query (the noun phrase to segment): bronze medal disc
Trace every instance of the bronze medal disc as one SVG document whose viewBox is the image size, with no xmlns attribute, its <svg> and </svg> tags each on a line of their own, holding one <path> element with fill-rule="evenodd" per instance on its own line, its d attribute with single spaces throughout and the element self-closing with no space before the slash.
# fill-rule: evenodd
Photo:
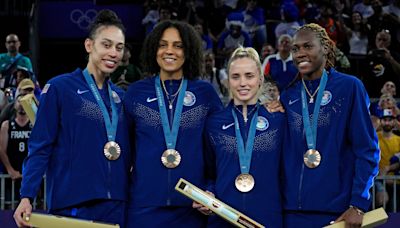
<svg viewBox="0 0 400 228">
<path fill-rule="evenodd" d="M 241 192 L 247 192 L 251 191 L 254 187 L 255 183 L 255 181 L 252 175 L 248 174 L 240 174 L 235 180 L 235 185 L 237 189 Z"/>
<path fill-rule="evenodd" d="M 181 157 L 178 151 L 177 151 L 173 149 L 168 149 L 164 151 L 161 157 L 162 164 L 166 167 L 169 168 L 175 168 L 179 165 L 181 161 Z"/>
<path fill-rule="evenodd" d="M 312 149 L 308 149 L 310 150 L 307 150 L 303 157 L 305 165 L 309 168 L 315 168 L 319 166 L 321 162 L 321 155 L 318 150 Z"/>
<path fill-rule="evenodd" d="M 110 141 L 106 143 L 104 147 L 104 153 L 105 157 L 109 160 L 117 160 L 120 156 L 121 152 L 121 148 L 120 147 L 117 143 L 113 141 Z"/>
</svg>

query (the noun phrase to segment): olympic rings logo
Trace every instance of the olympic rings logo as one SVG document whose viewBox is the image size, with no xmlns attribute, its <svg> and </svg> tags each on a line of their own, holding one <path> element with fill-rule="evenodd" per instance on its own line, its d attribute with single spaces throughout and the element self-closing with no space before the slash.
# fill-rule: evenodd
<svg viewBox="0 0 400 228">
<path fill-rule="evenodd" d="M 71 11 L 70 15 L 70 19 L 73 23 L 78 25 L 78 27 L 82 30 L 87 30 L 92 23 L 98 12 L 94 9 L 90 9 L 85 12 L 79 9 L 75 9 Z"/>
</svg>

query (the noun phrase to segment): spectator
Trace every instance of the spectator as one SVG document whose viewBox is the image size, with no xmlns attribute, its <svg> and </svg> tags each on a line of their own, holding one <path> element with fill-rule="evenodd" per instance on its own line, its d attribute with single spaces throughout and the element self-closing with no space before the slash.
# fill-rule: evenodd
<svg viewBox="0 0 400 228">
<path fill-rule="evenodd" d="M 280 93 L 277 84 L 272 80 L 268 80 L 267 78 L 263 84 L 262 93 L 259 98 L 261 104 L 265 104 L 272 101 L 278 101 L 280 97 Z"/>
<path fill-rule="evenodd" d="M 269 56 L 273 54 L 275 54 L 276 51 L 275 50 L 274 46 L 268 43 L 265 43 L 262 48 L 261 51 L 261 60 L 263 63 L 265 59 Z"/>
<path fill-rule="evenodd" d="M 211 38 L 208 33 L 208 30 L 203 27 L 203 23 L 199 21 L 194 24 L 195 31 L 196 30 L 200 36 L 202 40 L 202 45 L 204 52 L 209 53 L 211 53 L 213 50 L 213 42 Z"/>
<path fill-rule="evenodd" d="M 252 43 L 249 34 L 243 30 L 244 26 L 244 16 L 240 13 L 230 13 L 226 20 L 226 27 L 227 31 L 223 32 L 220 37 L 218 41 L 217 48 L 217 53 L 222 56 L 224 60 L 227 60 L 234 49 L 235 50 L 238 46 L 251 47 Z"/>
<path fill-rule="evenodd" d="M 364 19 L 365 17 L 366 19 L 373 15 L 374 11 L 371 6 L 370 1 L 372 0 L 362 0 L 362 1 L 358 3 L 353 6 L 353 12 L 355 12 L 356 11 L 361 13 Z"/>
<path fill-rule="evenodd" d="M 348 227 L 360 227 L 363 219 L 363 213 L 369 210 L 371 202 L 370 192 L 373 185 L 373 179 L 378 173 L 379 154 L 378 139 L 370 120 L 368 108 L 369 104 L 369 99 L 362 82 L 355 77 L 335 71 L 334 64 L 335 44 L 329 37 L 325 29 L 316 24 L 306 24 L 300 28 L 294 37 L 292 52 L 294 62 L 301 76 L 280 96 L 288 117 L 288 128 L 287 137 L 284 141 L 285 156 L 283 160 L 283 186 L 284 224 L 288 227 L 321 227 L 329 225 L 330 221 L 344 221 Z"/>
<path fill-rule="evenodd" d="M 109 74 L 115 70 L 122 59 L 125 41 L 124 26 L 116 14 L 110 10 L 103 10 L 98 13 L 90 27 L 88 38 L 85 39 L 84 46 L 89 58 L 85 70 L 77 69 L 71 73 L 63 74 L 53 78 L 45 85 L 42 93 L 34 127 L 29 140 L 29 152 L 24 164 L 22 184 L 20 192 L 21 200 L 14 214 L 14 218 L 18 226 L 29 226 L 23 218 L 24 213 L 28 218 L 32 211 L 32 200 L 36 195 L 44 174 L 46 174 L 47 207 L 50 214 L 115 224 L 124 227 L 126 205 L 128 190 L 128 176 L 131 165 L 131 158 L 127 122 L 122 105 L 123 91 L 111 83 L 108 78 Z"/>
<path fill-rule="evenodd" d="M 282 4 L 281 9 L 281 16 L 282 22 L 278 24 L 276 28 L 275 29 L 275 38 L 278 39 L 281 35 L 286 34 L 290 35 L 292 38 L 295 33 L 295 32 L 300 26 L 299 21 L 298 23 L 299 15 L 299 11 L 297 7 L 294 3 L 290 2 L 287 2 Z"/>
<path fill-rule="evenodd" d="M 379 164 L 379 168 L 380 172 L 379 175 L 383 176 L 388 175 L 393 175 L 390 168 L 391 164 L 390 160 L 391 160 L 393 156 L 400 151 L 400 136 L 394 135 L 393 130 L 396 125 L 396 114 L 390 109 L 384 109 L 380 118 L 380 123 L 383 131 L 378 131 L 377 136 L 378 134 L 379 145 L 381 153 L 381 159 Z M 392 208 L 393 198 L 390 197 L 393 196 L 393 186 L 394 182 L 391 180 L 387 180 L 385 188 L 383 188 L 382 183 L 379 182 L 377 185 L 377 193 L 378 207 L 384 205 L 387 201 L 389 199 L 392 203 L 389 203 L 386 208 L 387 210 L 394 209 Z M 386 196 L 389 196 L 387 200 Z M 386 189 L 387 193 L 384 192 Z"/>
<path fill-rule="evenodd" d="M 0 75 L 1 73 L 0 82 L 0 90 L 12 86 L 17 87 L 10 81 L 11 77 L 15 70 L 17 66 L 25 67 L 27 69 L 31 72 L 33 72 L 31 60 L 27 57 L 19 53 L 19 49 L 21 44 L 17 35 L 15 34 L 7 34 L 5 45 L 8 52 L 0 54 Z"/>
<path fill-rule="evenodd" d="M 34 92 L 35 86 L 32 80 L 30 79 L 23 79 L 19 84 L 17 91 L 18 95 L 22 95 L 23 96 L 27 94 L 33 94 Z M 15 114 L 14 110 L 15 111 L 14 107 L 15 105 L 15 100 L 10 100 L 8 103 L 1 112 L 0 115 L 0 124 L 4 121 L 9 119 Z"/>
<path fill-rule="evenodd" d="M 280 92 L 282 92 L 295 78 L 298 72 L 298 71 L 293 62 L 292 54 L 291 53 L 292 37 L 287 34 L 284 34 L 279 37 L 277 44 L 278 53 L 269 56 L 264 60 L 263 67 L 263 72 L 266 77 L 270 78 L 276 82 L 278 86 Z"/>
<path fill-rule="evenodd" d="M 377 47 L 369 52 L 367 58 L 368 67 L 366 68 L 367 76 L 364 82 L 366 86 L 368 92 L 371 97 L 378 97 L 380 94 L 380 88 L 388 81 L 393 81 L 397 88 L 400 86 L 400 54 L 391 48 L 391 38 L 390 33 L 386 30 L 381 30 L 376 36 L 375 43 Z"/>
<path fill-rule="evenodd" d="M 11 178 L 15 183 L 14 199 L 11 198 L 11 182 L 8 178 L 6 181 L 6 201 L 11 202 L 11 200 L 19 201 L 19 190 L 21 185 L 22 171 L 23 160 L 25 159 L 28 153 L 28 147 L 27 143 L 32 129 L 32 125 L 29 120 L 28 116 L 20 103 L 22 96 L 18 96 L 14 104 L 14 108 L 16 115 L 5 121 L 1 124 L 0 137 L 0 157 L 2 162 Z"/>
<path fill-rule="evenodd" d="M 373 9 L 374 12 L 372 16 L 368 18 L 368 23 L 371 27 L 371 30 L 369 38 L 369 44 L 372 46 L 378 33 L 382 31 L 383 30 L 388 31 L 390 34 L 391 38 L 396 38 L 398 34 L 396 34 L 398 30 L 397 30 L 400 25 L 399 19 L 390 14 L 385 13 L 383 10 L 382 4 L 381 0 L 371 0 L 371 5 Z M 398 43 L 396 39 L 393 41 Z"/>
<path fill-rule="evenodd" d="M 205 68 L 205 73 L 203 77 L 203 79 L 211 83 L 223 103 L 226 103 L 228 98 L 227 79 L 226 69 L 217 69 L 215 65 L 215 57 L 213 53 L 206 53 L 204 54 Z"/>
<path fill-rule="evenodd" d="M 110 77 L 111 81 L 121 88 L 125 90 L 126 90 L 128 86 L 132 83 L 141 79 L 142 75 L 142 74 L 139 68 L 130 62 L 131 55 L 131 51 L 132 49 L 130 45 L 126 44 L 125 45 L 124 50 L 124 54 L 121 61 L 120 65 L 115 71 L 110 74 Z"/>
<path fill-rule="evenodd" d="M 207 173 L 214 184 L 209 188 L 215 195 L 219 199 L 253 219 L 266 227 L 282 227 L 280 179 L 280 158 L 282 154 L 283 136 L 285 131 L 286 119 L 285 115 L 281 113 L 271 113 L 263 106 L 259 105 L 258 101 L 262 84 L 264 80 L 258 54 L 255 49 L 239 47 L 233 53 L 228 63 L 229 87 L 232 94 L 232 98 L 228 106 L 223 110 L 215 113 L 208 118 L 205 131 L 207 150 L 205 150 L 206 155 Z M 228 222 L 218 216 L 209 216 L 207 227 L 233 227 Z M 195 202 L 194 207 L 207 214 L 210 210 Z"/>
<path fill-rule="evenodd" d="M 243 30 L 249 34 L 252 40 L 253 47 L 258 51 L 264 43 L 267 42 L 267 36 L 266 21 L 264 15 L 264 9 L 258 6 L 258 0 L 246 0 L 246 7 L 239 10 L 244 16 L 244 28 Z"/>
</svg>

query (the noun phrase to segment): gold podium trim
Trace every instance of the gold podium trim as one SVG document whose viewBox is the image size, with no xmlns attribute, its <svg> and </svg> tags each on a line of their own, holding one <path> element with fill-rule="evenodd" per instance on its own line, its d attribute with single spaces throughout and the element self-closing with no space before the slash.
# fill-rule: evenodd
<svg viewBox="0 0 400 228">
<path fill-rule="evenodd" d="M 364 214 L 362 223 L 361 227 L 366 228 L 372 228 L 385 223 L 387 222 L 388 216 L 384 209 L 383 208 L 379 208 L 368 212 Z M 344 221 L 340 221 L 342 222 L 335 223 L 331 225 L 326 226 L 323 228 L 345 228 L 345 223 Z"/>
<path fill-rule="evenodd" d="M 247 216 L 231 207 L 214 197 L 208 194 L 204 191 L 198 188 L 194 185 L 182 178 L 178 182 L 175 187 L 175 191 L 176 190 L 184 195 L 197 202 L 200 203 L 208 208 L 218 215 L 237 227 L 246 228 L 264 228 L 264 226 L 258 223 Z"/>
<path fill-rule="evenodd" d="M 53 227 L 62 228 L 68 228 L 72 227 L 77 228 L 119 228 L 119 224 L 109 224 L 105 223 L 86 220 L 66 217 L 53 215 L 50 214 L 32 213 L 30 217 L 28 222 L 32 227 L 45 228 L 55 228 Z M 26 222 L 26 217 L 24 214 L 24 219 Z"/>
</svg>

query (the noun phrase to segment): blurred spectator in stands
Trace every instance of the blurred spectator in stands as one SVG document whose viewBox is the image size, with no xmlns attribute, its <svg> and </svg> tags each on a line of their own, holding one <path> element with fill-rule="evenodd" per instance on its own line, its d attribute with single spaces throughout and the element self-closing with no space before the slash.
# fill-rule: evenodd
<svg viewBox="0 0 400 228">
<path fill-rule="evenodd" d="M 17 87 L 18 93 L 18 94 L 23 96 L 27 94 L 33 94 L 34 92 L 35 86 L 32 80 L 30 79 L 23 79 L 19 84 L 18 89 Z M 0 117 L 0 126 L 2 122 L 11 118 L 15 113 L 14 107 L 15 101 L 13 101 L 15 100 L 11 101 L 5 106 L 3 110 L 1 110 Z"/>
<path fill-rule="evenodd" d="M 387 109 L 391 110 L 392 114 L 396 116 L 400 115 L 400 110 L 397 106 L 396 100 L 394 99 L 392 95 L 388 93 L 383 93 L 380 97 L 378 102 L 377 105 L 373 104 L 370 107 L 370 111 L 371 119 L 373 123 L 375 128 L 377 131 L 381 130 L 381 127 L 379 122 L 379 118 L 383 115 L 383 110 Z M 400 129 L 400 124 L 398 121 L 394 121 L 396 122 L 396 130 Z"/>
<path fill-rule="evenodd" d="M 146 35 L 151 32 L 154 26 L 159 20 L 160 16 L 158 10 L 158 5 L 156 0 L 151 0 L 147 2 L 147 8 L 148 8 L 145 16 L 142 20 L 142 25 L 146 26 L 145 27 L 145 33 Z"/>
<path fill-rule="evenodd" d="M 0 135 L 0 158 L 8 174 L 10 175 L 11 179 L 15 181 L 14 196 L 13 200 L 19 201 L 19 191 L 21 184 L 23 160 L 24 160 L 28 153 L 28 147 L 27 143 L 33 126 L 32 126 L 27 115 L 19 101 L 23 97 L 19 95 L 13 106 L 15 114 L 10 119 L 6 120 L 1 124 Z M 5 200 L 10 202 L 12 198 L 11 197 L 12 185 L 10 179 L 6 179 L 5 185 L 6 187 L 6 198 Z"/>
<path fill-rule="evenodd" d="M 186 1 L 181 1 L 178 8 L 178 20 L 184 21 L 192 25 L 198 21 L 202 20 L 205 16 L 205 12 L 204 3 L 203 1 L 195 0 L 188 0 Z"/>
<path fill-rule="evenodd" d="M 132 47 L 128 44 L 125 44 L 124 50 L 124 54 L 119 67 L 113 72 L 110 74 L 110 78 L 112 82 L 121 88 L 125 90 L 126 90 L 129 85 L 129 84 L 141 79 L 142 75 L 142 74 L 139 68 L 130 62 L 131 54 Z"/>
<path fill-rule="evenodd" d="M 396 95 L 396 86 L 392 81 L 388 81 L 382 86 L 381 91 L 381 97 L 379 100 L 372 102 L 371 103 L 370 108 L 370 112 L 372 116 L 378 117 L 381 115 L 382 111 L 382 110 L 380 107 L 380 102 L 382 102 L 381 99 L 391 98 L 389 99 L 392 100 L 397 107 L 399 107 L 399 103 L 398 105 L 395 99 L 394 99 Z"/>
<path fill-rule="evenodd" d="M 345 38 L 349 47 L 349 58 L 351 65 L 351 75 L 357 75 L 362 81 L 365 76 L 364 70 L 366 66 L 366 58 L 368 51 L 368 36 L 370 31 L 370 27 L 363 18 L 362 14 L 357 11 L 353 11 L 351 18 L 351 22 L 349 26 L 346 25 L 343 19 L 343 14 L 344 4 L 335 4 L 338 11 L 338 18 L 341 25 L 345 33 Z"/>
<path fill-rule="evenodd" d="M 280 95 L 280 93 L 276 82 L 270 79 L 266 79 L 263 84 L 262 92 L 259 98 L 261 104 L 270 103 L 268 102 L 280 100 L 279 99 Z"/>
<path fill-rule="evenodd" d="M 390 34 L 392 38 L 398 37 L 397 36 L 397 32 L 400 25 L 399 20 L 398 18 L 390 14 L 384 12 L 383 9 L 381 0 L 371 0 L 371 7 L 373 8 L 374 12 L 372 16 L 368 18 L 368 22 L 371 26 L 371 30 L 369 38 L 369 43 L 371 46 L 374 42 L 376 36 L 380 31 L 385 30 L 389 31 Z M 392 40 L 398 45 L 398 41 L 395 39 Z"/>
<path fill-rule="evenodd" d="M 282 4 L 281 9 L 281 16 L 282 22 L 278 24 L 276 28 L 275 29 L 275 37 L 276 39 L 280 37 L 281 35 L 286 34 L 287 34 L 293 37 L 296 31 L 300 26 L 299 21 L 298 23 L 299 15 L 299 11 L 297 7 L 294 3 L 288 2 L 290 3 L 286 3 Z"/>
<path fill-rule="evenodd" d="M 217 51 L 218 55 L 221 55 L 225 62 L 229 57 L 233 50 L 240 46 L 247 47 L 252 47 L 252 43 L 249 34 L 243 30 L 244 26 L 244 18 L 243 14 L 239 13 L 230 13 L 226 20 L 226 28 L 227 30 L 222 33 L 218 41 L 217 47 Z"/>
<path fill-rule="evenodd" d="M 319 5 L 320 7 L 320 16 L 317 22 L 317 23 L 325 29 L 331 39 L 335 42 L 336 46 L 340 49 L 342 49 L 344 39 L 343 30 L 338 20 L 335 20 L 334 16 L 336 12 L 332 4 L 328 2 L 323 2 Z"/>
<path fill-rule="evenodd" d="M 204 61 L 205 73 L 203 77 L 202 78 L 212 84 L 218 95 L 223 103 L 226 104 L 228 100 L 228 81 L 227 83 L 228 77 L 225 68 L 221 69 L 216 68 L 215 62 L 215 58 L 214 53 L 210 52 L 204 54 Z"/>
<path fill-rule="evenodd" d="M 202 41 L 202 46 L 205 53 L 209 53 L 213 51 L 213 42 L 211 38 L 208 33 L 208 30 L 204 28 L 203 24 L 201 21 L 197 21 L 194 25 L 195 30 L 199 33 L 200 36 Z"/>
<path fill-rule="evenodd" d="M 390 166 L 391 166 L 390 161 L 394 155 L 400 151 L 400 136 L 394 135 L 393 130 L 396 125 L 396 114 L 390 109 L 384 109 L 380 118 L 380 122 L 382 130 L 377 132 L 381 154 L 381 159 L 379 165 L 379 175 L 383 176 L 388 175 L 393 175 Z M 388 200 L 393 202 L 393 180 L 386 180 L 386 189 L 383 188 L 383 183 L 378 180 L 376 184 L 377 188 L 377 201 L 378 207 L 383 205 L 384 203 L 388 203 L 385 208 L 390 210 L 392 207 L 392 202 L 387 202 Z"/>
<path fill-rule="evenodd" d="M 364 81 L 364 83 L 371 98 L 380 96 L 380 90 L 386 81 L 393 81 L 397 88 L 399 88 L 400 82 L 400 54 L 391 48 L 391 37 L 389 31 L 385 30 L 381 30 L 376 36 L 375 42 L 376 48 L 368 52 L 367 61 L 368 65 L 366 69 L 367 76 Z"/>
<path fill-rule="evenodd" d="M 383 7 L 383 12 L 390 17 L 391 17 L 397 26 L 391 31 L 392 39 L 394 41 L 393 44 L 397 50 L 400 50 L 400 5 L 400 0 L 393 0 L 391 3 Z"/>
<path fill-rule="evenodd" d="M 369 17 L 374 13 L 374 11 L 371 6 L 370 4 L 370 0 L 362 0 L 362 1 L 358 3 L 353 6 L 353 12 L 356 11 L 361 13 L 363 17 L 367 19 Z"/>
<path fill-rule="evenodd" d="M 161 21 L 172 19 L 174 13 L 176 18 L 176 11 L 175 14 L 173 10 L 169 5 L 165 4 L 160 4 L 160 6 L 158 6 L 157 2 L 151 2 L 149 6 L 150 8 L 146 15 L 142 20 L 142 24 L 145 26 L 146 34 L 150 33 L 153 29 L 156 24 Z"/>
<path fill-rule="evenodd" d="M 265 43 L 262 48 L 261 51 L 261 56 L 260 54 L 261 60 L 261 62 L 265 62 L 263 61 L 269 56 L 273 54 L 275 54 L 276 51 L 275 50 L 274 46 L 269 43 Z"/>
<path fill-rule="evenodd" d="M 23 56 L 19 51 L 21 44 L 17 35 L 15 34 L 7 34 L 5 45 L 8 53 L 1 53 L 0 56 L 0 89 L 6 88 L 10 86 L 10 79 L 17 66 L 26 67 L 29 71 L 33 72 L 31 60 L 27 56 Z"/>
<path fill-rule="evenodd" d="M 284 34 L 279 37 L 277 44 L 278 53 L 268 56 L 264 61 L 262 66 L 263 72 L 266 77 L 271 79 L 276 82 L 280 92 L 282 92 L 295 78 L 298 72 L 296 67 L 293 62 L 291 51 L 292 45 L 292 38 L 289 34 Z"/>
<path fill-rule="evenodd" d="M 244 15 L 244 29 L 250 36 L 252 40 L 253 47 L 258 51 L 266 41 L 267 43 L 267 36 L 266 23 L 264 9 L 258 6 L 258 0 L 245 0 L 246 6 L 238 10 Z"/>
<path fill-rule="evenodd" d="M 220 36 L 220 35 L 225 29 L 226 25 L 226 21 L 227 15 L 233 11 L 234 10 L 230 7 L 224 4 L 224 1 L 218 0 L 214 0 L 212 1 L 205 1 L 205 7 L 207 10 L 207 18 L 203 18 L 204 22 L 203 26 L 208 27 L 209 31 L 209 35 L 215 44 Z"/>
</svg>

